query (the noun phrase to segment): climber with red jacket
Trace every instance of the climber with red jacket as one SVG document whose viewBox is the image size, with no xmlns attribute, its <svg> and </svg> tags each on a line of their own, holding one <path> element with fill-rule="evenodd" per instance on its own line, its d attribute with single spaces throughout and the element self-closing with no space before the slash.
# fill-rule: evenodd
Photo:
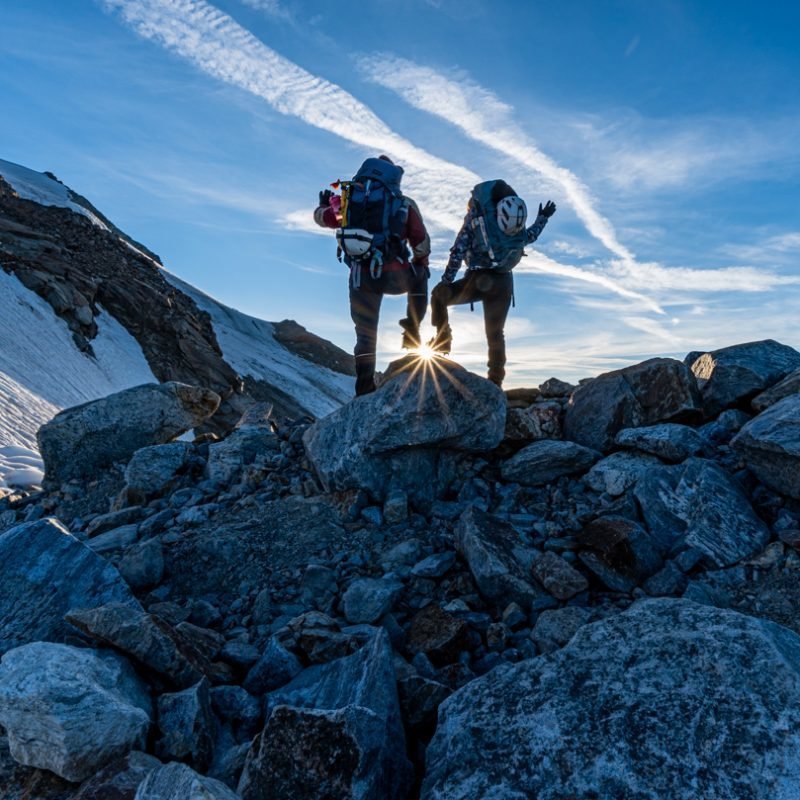
<svg viewBox="0 0 800 800">
<path fill-rule="evenodd" d="M 356 395 L 368 394 L 376 389 L 374 380 L 379 314 L 383 295 L 408 294 L 406 317 L 399 322 L 403 330 L 403 348 L 414 349 L 420 346 L 419 324 L 427 312 L 430 240 L 417 205 L 399 190 L 404 168 L 394 164 L 386 155 L 365 160 L 351 181 L 340 181 L 334 188 L 341 186 L 341 196 L 329 190 L 321 191 L 313 219 L 322 227 L 337 229 L 338 256 L 350 269 L 349 290 L 351 316 L 355 325 Z"/>
</svg>

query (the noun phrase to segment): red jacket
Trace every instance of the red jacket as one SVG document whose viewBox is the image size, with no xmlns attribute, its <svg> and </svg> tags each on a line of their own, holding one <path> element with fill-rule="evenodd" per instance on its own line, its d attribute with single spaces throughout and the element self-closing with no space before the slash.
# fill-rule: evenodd
<svg viewBox="0 0 800 800">
<path fill-rule="evenodd" d="M 429 236 L 416 203 L 411 198 L 405 197 L 409 210 L 403 236 L 412 250 L 412 258 L 411 263 L 415 266 L 427 267 L 431 248 Z M 333 196 L 331 206 L 319 206 L 314 213 L 314 218 L 319 226 L 334 229 L 340 227 L 338 196 Z M 405 268 L 408 262 L 397 259 L 382 266 L 384 271 L 392 271 Z"/>
</svg>

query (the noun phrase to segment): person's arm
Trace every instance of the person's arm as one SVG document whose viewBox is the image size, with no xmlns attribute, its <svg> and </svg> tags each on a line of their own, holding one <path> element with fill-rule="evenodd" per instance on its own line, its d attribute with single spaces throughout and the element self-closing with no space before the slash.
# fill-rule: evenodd
<svg viewBox="0 0 800 800">
<path fill-rule="evenodd" d="M 442 278 L 443 283 L 453 283 L 457 276 L 471 243 L 472 237 L 472 219 L 474 215 L 471 205 L 460 230 L 450 251 L 450 256 Z"/>
<path fill-rule="evenodd" d="M 527 244 L 531 244 L 537 240 L 547 223 L 549 219 L 556 211 L 556 204 L 552 201 L 548 201 L 545 205 L 539 204 L 539 212 L 533 224 L 526 229 L 527 237 Z"/>
<path fill-rule="evenodd" d="M 412 265 L 427 268 L 431 249 L 430 238 L 417 205 L 412 199 L 406 198 L 409 204 L 409 210 L 406 228 L 407 239 L 412 251 Z"/>
<path fill-rule="evenodd" d="M 320 191 L 319 198 L 319 205 L 314 212 L 313 219 L 319 226 L 327 228 L 338 228 L 340 225 L 339 213 L 341 198 L 329 190 Z"/>
</svg>

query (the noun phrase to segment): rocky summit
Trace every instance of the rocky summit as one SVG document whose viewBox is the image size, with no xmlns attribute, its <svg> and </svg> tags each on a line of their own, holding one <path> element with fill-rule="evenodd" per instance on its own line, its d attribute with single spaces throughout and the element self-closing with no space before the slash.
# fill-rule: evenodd
<svg viewBox="0 0 800 800">
<path fill-rule="evenodd" d="M 678 799 L 800 798 L 800 614 L 800 408 L 795 390 L 800 353 L 775 342 L 756 342 L 674 359 L 654 359 L 574 385 L 557 380 L 507 394 L 448 359 L 403 359 L 386 372 L 377 391 L 315 420 L 259 404 L 221 435 L 196 433 L 221 400 L 203 384 L 147 384 L 66 410 L 39 432 L 46 471 L 43 490 L 5 490 L 0 506 L 0 796 L 21 800 L 189 800 L 195 798 L 378 800 L 513 798 Z"/>
</svg>

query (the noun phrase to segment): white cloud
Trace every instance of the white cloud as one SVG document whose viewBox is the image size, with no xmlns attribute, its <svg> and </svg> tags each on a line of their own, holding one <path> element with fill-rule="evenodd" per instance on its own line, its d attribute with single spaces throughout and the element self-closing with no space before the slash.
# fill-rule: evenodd
<svg viewBox="0 0 800 800">
<path fill-rule="evenodd" d="M 800 252 L 800 232 L 787 232 L 782 234 L 767 237 L 763 241 L 753 244 L 725 245 L 719 250 L 724 254 L 742 261 L 749 261 L 759 263 L 773 263 L 778 262 L 785 263 L 790 259 L 795 263 Z"/>
<path fill-rule="evenodd" d="M 435 115 L 453 124 L 471 138 L 525 165 L 559 188 L 591 234 L 618 257 L 633 260 L 634 256 L 618 239 L 611 223 L 596 210 L 594 201 L 588 189 L 574 173 L 558 164 L 539 149 L 511 118 L 512 108 L 498 99 L 493 93 L 464 77 L 452 79 L 432 69 L 401 58 L 380 54 L 363 58 L 362 65 L 364 74 L 371 80 L 398 93 L 410 105 Z"/>
<path fill-rule="evenodd" d="M 280 113 L 295 117 L 372 152 L 385 152 L 406 166 L 406 185 L 411 195 L 424 202 L 426 219 L 447 230 L 457 230 L 462 217 L 464 199 L 479 178 L 471 171 L 430 154 L 396 133 L 369 108 L 339 86 L 308 72 L 268 47 L 230 17 L 203 0 L 102 0 L 106 7 L 119 13 L 124 21 L 140 35 L 158 43 L 191 62 L 208 74 L 262 98 Z"/>
<path fill-rule="evenodd" d="M 244 5 L 256 10 L 263 12 L 269 16 L 281 19 L 290 19 L 289 11 L 277 0 L 240 0 Z"/>
</svg>

